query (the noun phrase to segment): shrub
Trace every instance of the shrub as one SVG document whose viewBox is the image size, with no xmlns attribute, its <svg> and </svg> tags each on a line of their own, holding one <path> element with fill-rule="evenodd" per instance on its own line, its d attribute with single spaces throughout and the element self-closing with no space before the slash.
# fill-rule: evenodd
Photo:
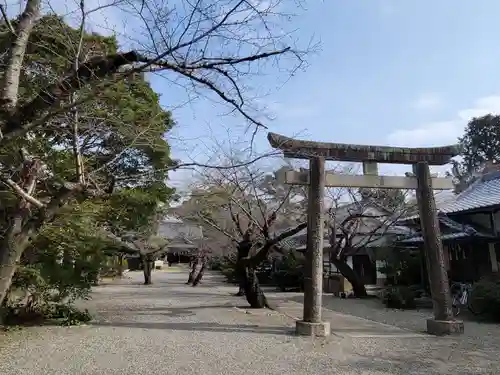
<svg viewBox="0 0 500 375">
<path fill-rule="evenodd" d="M 14 276 L 12 284 L 1 310 L 1 320 L 5 325 L 38 324 L 48 320 L 55 320 L 59 323 L 66 325 L 71 325 L 81 321 L 87 321 L 91 319 L 87 311 L 81 312 L 72 305 L 78 299 L 88 299 L 93 279 L 88 279 L 86 271 L 76 276 L 75 271 L 71 272 L 63 265 L 58 265 L 47 263 L 40 263 L 34 265 L 20 266 Z"/>
<path fill-rule="evenodd" d="M 387 289 L 384 294 L 383 299 L 384 304 L 389 308 L 402 309 L 412 309 L 416 308 L 415 291 L 408 287 L 402 286 L 395 286 Z"/>
<path fill-rule="evenodd" d="M 274 282 L 278 287 L 281 291 L 292 290 L 302 290 L 304 281 L 304 267 L 303 260 L 295 252 L 291 251 L 283 257 L 279 263 L 276 271 L 273 273 L 272 278 Z"/>
<path fill-rule="evenodd" d="M 479 313 L 489 320 L 500 321 L 500 280 L 496 280 L 485 278 L 474 284 L 469 299 L 470 305 L 474 312 Z"/>
<path fill-rule="evenodd" d="M 236 257 L 232 255 L 233 256 L 226 256 L 220 259 L 219 267 L 220 271 L 226 278 L 229 283 L 237 283 L 238 279 L 236 271 Z"/>
<path fill-rule="evenodd" d="M 222 271 L 224 258 L 220 257 L 214 257 L 209 260 L 209 268 L 214 271 Z"/>
</svg>

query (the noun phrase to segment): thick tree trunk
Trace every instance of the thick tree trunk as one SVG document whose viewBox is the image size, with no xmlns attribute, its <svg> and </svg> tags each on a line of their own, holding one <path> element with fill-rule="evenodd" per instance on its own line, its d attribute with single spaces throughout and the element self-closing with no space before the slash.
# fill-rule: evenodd
<svg viewBox="0 0 500 375">
<path fill-rule="evenodd" d="M 357 274 L 345 261 L 333 258 L 331 259 L 332 263 L 336 266 L 338 270 L 349 282 L 352 286 L 355 296 L 359 298 L 367 297 L 367 294 L 365 286 L 362 280 Z"/>
<path fill-rule="evenodd" d="M 268 307 L 267 300 L 260 286 L 255 270 L 247 266 L 241 261 L 249 255 L 252 245 L 252 241 L 241 241 L 237 247 L 237 257 L 236 270 L 240 285 L 240 290 L 237 295 L 244 295 L 240 293 L 242 290 L 248 302 L 252 308 L 263 308 Z"/>
<path fill-rule="evenodd" d="M 7 51 L 6 65 L 4 69 L 4 73 L 0 85 L 0 101 L 4 111 L 12 113 L 16 106 L 18 101 L 18 96 L 20 84 L 20 80 L 23 62 L 29 38 L 32 31 L 37 21 L 41 14 L 41 0 L 28 0 L 26 4 L 23 12 L 19 18 L 13 34 L 12 41 Z"/>
<path fill-rule="evenodd" d="M 264 308 L 268 307 L 267 300 L 264 293 L 260 287 L 259 283 L 258 278 L 254 269 L 247 268 L 245 274 L 245 285 L 244 289 L 246 298 L 248 302 L 252 308 Z"/>
<path fill-rule="evenodd" d="M 198 285 L 201 281 L 203 277 L 205 269 L 206 269 L 206 262 L 204 261 L 197 275 L 192 284 L 193 287 Z"/>
<path fill-rule="evenodd" d="M 152 283 L 152 275 L 153 263 L 149 258 L 149 257 L 141 255 L 143 265 L 144 281 L 144 285 L 151 285 Z"/>
<path fill-rule="evenodd" d="M 239 282 L 240 286 L 239 284 L 239 289 L 237 293 L 236 292 L 235 296 L 243 296 L 245 295 L 245 291 L 244 282 L 242 281 Z"/>
<path fill-rule="evenodd" d="M 31 203 L 25 199 L 20 199 L 17 210 L 9 222 L 9 226 L 0 245 L 0 305 L 2 304 L 12 283 L 12 279 L 23 254 L 24 250 L 28 247 L 31 236 L 35 228 L 25 222 L 30 219 L 31 211 Z M 24 178 L 24 185 L 25 192 L 29 195 L 33 194 L 36 187 L 37 178 L 37 174 L 40 167 L 40 163 L 37 159 L 30 162 L 25 161 L 22 171 Z"/>
<path fill-rule="evenodd" d="M 29 241 L 29 235 L 25 233 L 20 233 L 15 239 L 8 232 L 4 241 L 2 241 L 0 252 L 0 306 L 3 302 L 11 286 L 12 279 L 17 269 L 18 264 L 25 249 L 28 245 Z"/>
<path fill-rule="evenodd" d="M 192 260 L 191 269 L 191 270 L 188 277 L 188 281 L 185 283 L 188 285 L 192 284 L 194 282 L 197 268 L 197 260 L 193 261 Z"/>
</svg>

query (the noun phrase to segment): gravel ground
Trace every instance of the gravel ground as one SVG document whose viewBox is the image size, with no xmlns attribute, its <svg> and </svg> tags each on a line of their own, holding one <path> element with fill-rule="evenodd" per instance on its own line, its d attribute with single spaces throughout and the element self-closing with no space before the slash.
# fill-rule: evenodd
<svg viewBox="0 0 500 375">
<path fill-rule="evenodd" d="M 92 300 L 86 303 L 87 308 L 96 313 L 96 321 L 89 325 L 76 327 L 36 327 L 8 333 L 0 338 L 0 375 L 95 374 L 163 374 L 245 375 L 250 374 L 364 374 L 368 375 L 395 374 L 447 374 L 462 375 L 499 373 L 492 362 L 498 355 L 491 358 L 482 350 L 462 352 L 451 339 L 359 338 L 332 336 L 324 340 L 292 336 L 294 321 L 277 312 L 266 310 L 249 310 L 243 307 L 246 301 L 228 294 L 235 288 L 222 286 L 216 276 L 208 275 L 204 283 L 196 288 L 183 285 L 188 274 L 156 271 L 153 276 L 155 284 L 151 286 L 141 286 L 141 274 L 133 272 L 128 274 L 129 279 L 96 288 Z"/>
<path fill-rule="evenodd" d="M 323 298 L 323 304 L 324 308 L 338 312 L 378 322 L 395 326 L 416 332 L 425 332 L 426 328 L 426 320 L 432 316 L 432 311 L 427 309 L 419 310 L 398 310 L 385 308 L 378 299 L 361 300 L 353 299 L 342 299 L 326 294 Z M 481 350 L 490 353 L 500 359 L 500 324 L 494 324 L 482 323 L 466 320 L 465 323 L 465 331 L 464 335 L 457 339 L 457 345 L 464 349 Z M 302 303 L 303 295 L 295 293 L 289 297 L 291 300 Z M 468 316 L 458 318 L 468 319 Z"/>
</svg>

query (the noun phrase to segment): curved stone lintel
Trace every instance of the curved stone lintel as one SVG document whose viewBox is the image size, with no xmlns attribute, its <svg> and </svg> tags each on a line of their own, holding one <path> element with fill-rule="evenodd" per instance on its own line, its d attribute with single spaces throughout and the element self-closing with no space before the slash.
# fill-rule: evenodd
<svg viewBox="0 0 500 375">
<path fill-rule="evenodd" d="M 307 159 L 314 156 L 321 156 L 328 160 L 333 160 L 355 162 L 369 161 L 383 163 L 412 164 L 419 162 L 426 162 L 432 165 L 443 165 L 449 163 L 451 158 L 459 154 L 459 145 L 452 145 L 440 147 L 417 148 L 365 145 L 345 144 L 299 140 L 291 138 L 278 134 L 270 132 L 268 135 L 268 141 L 272 147 L 283 151 L 286 157 L 303 159 Z"/>
</svg>

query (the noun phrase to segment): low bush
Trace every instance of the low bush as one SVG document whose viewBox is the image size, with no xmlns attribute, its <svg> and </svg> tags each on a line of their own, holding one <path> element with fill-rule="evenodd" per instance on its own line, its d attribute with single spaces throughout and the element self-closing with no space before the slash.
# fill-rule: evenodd
<svg viewBox="0 0 500 375">
<path fill-rule="evenodd" d="M 76 262 L 76 264 L 66 264 L 44 259 L 35 264 L 19 266 L 13 278 L 11 287 L 1 309 L 0 321 L 7 326 L 12 325 L 39 324 L 50 321 L 65 325 L 70 325 L 90 320 L 90 316 L 87 311 L 80 311 L 73 305 L 76 300 L 89 299 L 91 288 L 98 274 L 98 265 L 91 263 Z"/>
<path fill-rule="evenodd" d="M 496 322 L 500 322 L 500 280 L 496 279 L 484 278 L 474 284 L 469 299 L 469 303 L 473 311 L 483 316 L 483 317 Z"/>
<path fill-rule="evenodd" d="M 291 250 L 289 253 L 285 255 L 277 265 L 277 270 L 272 275 L 273 282 L 282 291 L 298 291 L 303 290 L 304 280 L 304 263 L 302 258 Z"/>
<path fill-rule="evenodd" d="M 229 283 L 238 283 L 238 278 L 236 272 L 236 257 L 234 256 L 224 256 L 217 261 L 216 266 L 219 270 L 226 278 Z"/>
<path fill-rule="evenodd" d="M 388 288 L 384 293 L 383 298 L 384 303 L 388 308 L 401 309 L 416 309 L 416 303 L 415 299 L 416 295 L 414 290 L 412 288 L 404 286 L 396 286 Z"/>
<path fill-rule="evenodd" d="M 222 257 L 214 257 L 209 260 L 209 264 L 208 265 L 211 270 L 216 271 L 222 271 L 224 260 Z"/>
</svg>

